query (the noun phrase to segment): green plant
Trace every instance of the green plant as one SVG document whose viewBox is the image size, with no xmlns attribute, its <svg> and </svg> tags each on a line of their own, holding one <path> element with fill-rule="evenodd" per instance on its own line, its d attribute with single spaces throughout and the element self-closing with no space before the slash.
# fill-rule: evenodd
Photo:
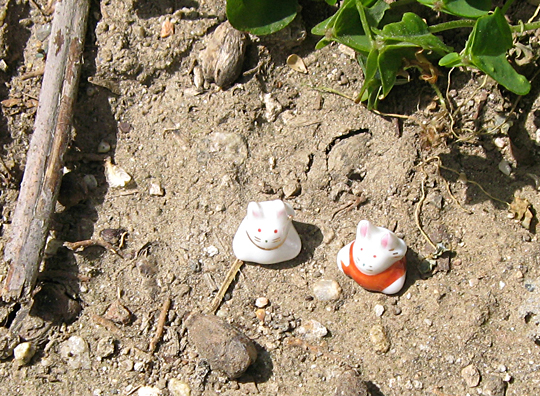
<svg viewBox="0 0 540 396">
<path fill-rule="evenodd" d="M 401 0 L 388 4 L 382 0 L 344 0 L 336 13 L 312 29 L 312 34 L 324 36 L 315 47 L 319 49 L 334 41 L 345 45 L 357 51 L 357 58 L 364 71 L 364 83 L 356 102 L 367 102 L 367 107 L 373 109 L 377 107 L 378 101 L 386 97 L 396 84 L 408 81 L 406 70 L 412 67 L 420 70 L 423 79 L 433 84 L 437 78 L 437 70 L 433 63 L 448 67 L 461 66 L 480 70 L 511 91 L 519 95 L 526 95 L 530 90 L 530 82 L 517 72 L 507 58 L 507 51 L 513 47 L 512 31 L 540 29 L 540 22 L 510 26 L 503 16 L 514 0 L 508 0 L 502 9 L 496 8 L 491 12 L 492 0 Z M 295 18 L 298 7 L 297 0 L 252 0 L 227 0 L 227 13 L 230 21 L 236 28 L 258 34 L 267 34 L 281 29 Z M 457 28 L 473 28 L 462 51 L 457 53 L 434 34 Z M 412 3 L 419 3 L 436 11 L 452 15 L 455 20 L 430 26 L 416 14 L 410 11 Z M 336 0 L 326 0 L 330 4 L 334 4 Z M 278 8 L 276 2 L 283 6 Z"/>
</svg>

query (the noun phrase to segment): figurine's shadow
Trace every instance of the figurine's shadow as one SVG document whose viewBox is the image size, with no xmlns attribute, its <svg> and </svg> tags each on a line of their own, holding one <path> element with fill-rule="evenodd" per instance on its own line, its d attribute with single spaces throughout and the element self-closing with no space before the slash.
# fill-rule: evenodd
<svg viewBox="0 0 540 396">
<path fill-rule="evenodd" d="M 323 242 L 323 235 L 320 229 L 316 225 L 294 221 L 293 224 L 299 234 L 302 244 L 302 248 L 298 256 L 291 260 L 275 264 L 268 265 L 264 265 L 265 268 L 274 269 L 290 269 L 307 262 L 313 257 L 315 249 Z"/>
<path fill-rule="evenodd" d="M 413 284 L 418 280 L 426 279 L 422 277 L 419 268 L 420 262 L 422 261 L 419 255 L 415 251 L 408 249 L 406 254 L 407 264 L 407 274 L 405 283 L 402 289 L 397 293 L 391 296 L 400 296 L 404 295 Z"/>
</svg>

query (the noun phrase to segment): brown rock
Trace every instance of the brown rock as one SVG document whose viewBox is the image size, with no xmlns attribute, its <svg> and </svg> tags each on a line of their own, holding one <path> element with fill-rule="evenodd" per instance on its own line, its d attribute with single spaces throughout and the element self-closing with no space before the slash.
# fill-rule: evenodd
<svg viewBox="0 0 540 396">
<path fill-rule="evenodd" d="M 257 358 L 257 352 L 255 346 L 251 340 L 220 318 L 212 315 L 194 314 L 188 318 L 186 325 L 188 329 L 188 339 L 196 348 L 200 356 L 208 361 L 212 369 L 224 372 L 231 379 L 240 377 L 246 370 Z"/>
<path fill-rule="evenodd" d="M 128 324 L 131 320 L 131 312 L 124 306 L 120 302 L 116 301 L 111 304 L 107 310 L 104 315 L 105 318 L 119 324 Z"/>
<path fill-rule="evenodd" d="M 334 395 L 337 396 L 369 396 L 369 392 L 366 383 L 361 378 L 357 372 L 353 370 L 347 370 L 337 377 L 336 381 L 337 383 L 336 389 Z"/>
<path fill-rule="evenodd" d="M 231 85 L 239 76 L 242 70 L 247 43 L 247 36 L 243 33 L 233 28 L 227 20 L 217 28 L 210 39 L 207 47 L 200 55 L 200 61 L 205 79 L 209 81 L 214 81 L 220 88 L 225 88 Z"/>
</svg>

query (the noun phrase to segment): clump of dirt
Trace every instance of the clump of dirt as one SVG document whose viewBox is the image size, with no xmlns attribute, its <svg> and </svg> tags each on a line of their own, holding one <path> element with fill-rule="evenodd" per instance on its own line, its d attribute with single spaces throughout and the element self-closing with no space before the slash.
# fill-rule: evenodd
<svg viewBox="0 0 540 396">
<path fill-rule="evenodd" d="M 536 216 L 528 228 L 509 216 L 508 206 L 517 197 L 528 200 L 534 217 L 539 206 L 538 80 L 534 80 L 531 94 L 518 101 L 482 76 L 455 71 L 451 74 L 447 109 L 440 108 L 430 87 L 418 82 L 394 89 L 380 110 L 409 115 L 404 121 L 375 114 L 345 98 L 355 96 L 362 84 L 361 68 L 349 54 L 334 44 L 316 52 L 308 28 L 291 29 L 287 46 L 251 38 L 241 76 L 225 91 L 208 84 L 195 90 L 193 73 L 212 32 L 224 21 L 224 5 L 217 1 L 200 2 L 103 0 L 92 5 L 73 135 L 65 167 L 89 188 L 75 201 L 59 206 L 50 231 L 55 240 L 73 242 L 106 237 L 113 230 L 121 230 L 116 237 L 75 252 L 62 246 L 45 260 L 42 284 L 57 283 L 69 316 L 48 320 L 52 327 L 39 333 L 37 353 L 26 366 L 16 368 L 11 357 L 0 361 L 0 382 L 8 394 L 94 394 L 173 394 L 189 387 L 192 394 L 333 395 L 343 377 L 363 391 L 365 384 L 372 395 L 451 395 L 462 394 L 533 395 L 538 387 L 538 321 L 534 303 L 540 271 Z M 303 248 L 296 260 L 274 265 L 244 265 L 216 314 L 256 343 L 257 361 L 236 381 L 211 368 L 187 336 L 185 318 L 208 307 L 234 259 L 231 243 L 249 202 L 282 199 L 292 205 Z M 6 16 L 0 30 L 0 56 L 7 66 L 0 74 L 2 149 L 0 205 L 2 209 L 1 248 L 7 239 L 35 114 L 50 18 L 35 7 L 45 1 L 7 1 Z M 393 296 L 367 292 L 340 272 L 336 264 L 337 251 L 355 238 L 357 224 L 362 218 L 393 230 L 408 243 L 408 275 L 403 291 Z M 128 187 L 110 188 L 102 159 L 108 156 L 134 180 Z M 319 301 L 312 287 L 323 278 L 338 282 L 339 298 Z M 285 64 L 286 54 L 300 54 L 309 73 L 297 73 Z M 161 341 L 151 350 L 164 300 L 172 303 L 166 314 Z M 389 348 L 379 349 L 369 337 L 374 327 L 382 331 Z M 174 24 L 174 33 L 161 38 L 163 22 Z M 469 367 L 480 376 L 476 384 L 463 372 Z M 308 322 L 318 333 L 304 337 Z M 262 308 L 254 303 L 260 296 L 269 300 Z M 438 245 L 450 251 L 441 256 L 434 254 Z M 0 277 L 4 280 L 9 266 L 1 264 Z M 345 96 L 327 93 L 330 88 Z"/>
</svg>

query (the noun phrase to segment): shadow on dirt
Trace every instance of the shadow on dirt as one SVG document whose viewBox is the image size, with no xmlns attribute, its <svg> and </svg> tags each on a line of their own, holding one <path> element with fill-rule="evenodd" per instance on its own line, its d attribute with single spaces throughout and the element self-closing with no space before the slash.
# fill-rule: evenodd
<svg viewBox="0 0 540 396">
<path fill-rule="evenodd" d="M 259 344 L 255 343 L 257 350 L 258 355 L 256 360 L 248 369 L 245 374 L 240 377 L 238 381 L 240 383 L 256 383 L 254 384 L 267 382 L 271 378 L 273 374 L 273 364 L 272 359 L 270 353 Z"/>
<path fill-rule="evenodd" d="M 191 0 L 160 0 L 156 1 L 150 0 L 135 0 L 133 6 L 133 7 L 139 17 L 146 19 L 167 14 L 172 14 L 176 11 L 185 7 L 192 8 L 199 8 L 199 2 Z"/>
<path fill-rule="evenodd" d="M 370 381 L 366 381 L 367 386 L 371 396 L 385 396 L 377 385 Z"/>
<path fill-rule="evenodd" d="M 10 72 L 16 73 L 20 64 L 24 62 L 24 56 L 23 51 L 31 34 L 29 29 L 20 22 L 28 18 L 30 10 L 30 4 L 19 2 L 9 2 L 7 6 L 6 13 L 7 17 L 4 23 L 7 27 L 4 37 L 4 44 L 2 47 L 6 49 L 6 53 L 2 54 L 0 49 L 0 58 L 4 58 Z M 7 152 L 4 147 L 10 143 L 12 139 L 9 132 L 7 117 L 11 113 L 11 109 L 2 106 L 3 110 L 0 116 L 0 156 L 5 159 Z M 10 79 L 6 72 L 0 70 L 0 98 L 3 100 L 8 98 L 9 90 L 6 84 Z M 15 164 L 15 167 L 8 170 L 13 177 L 18 184 L 22 180 L 23 170 L 19 164 Z M 7 172 L 3 165 L 0 165 L 0 170 L 2 173 Z"/>
</svg>

